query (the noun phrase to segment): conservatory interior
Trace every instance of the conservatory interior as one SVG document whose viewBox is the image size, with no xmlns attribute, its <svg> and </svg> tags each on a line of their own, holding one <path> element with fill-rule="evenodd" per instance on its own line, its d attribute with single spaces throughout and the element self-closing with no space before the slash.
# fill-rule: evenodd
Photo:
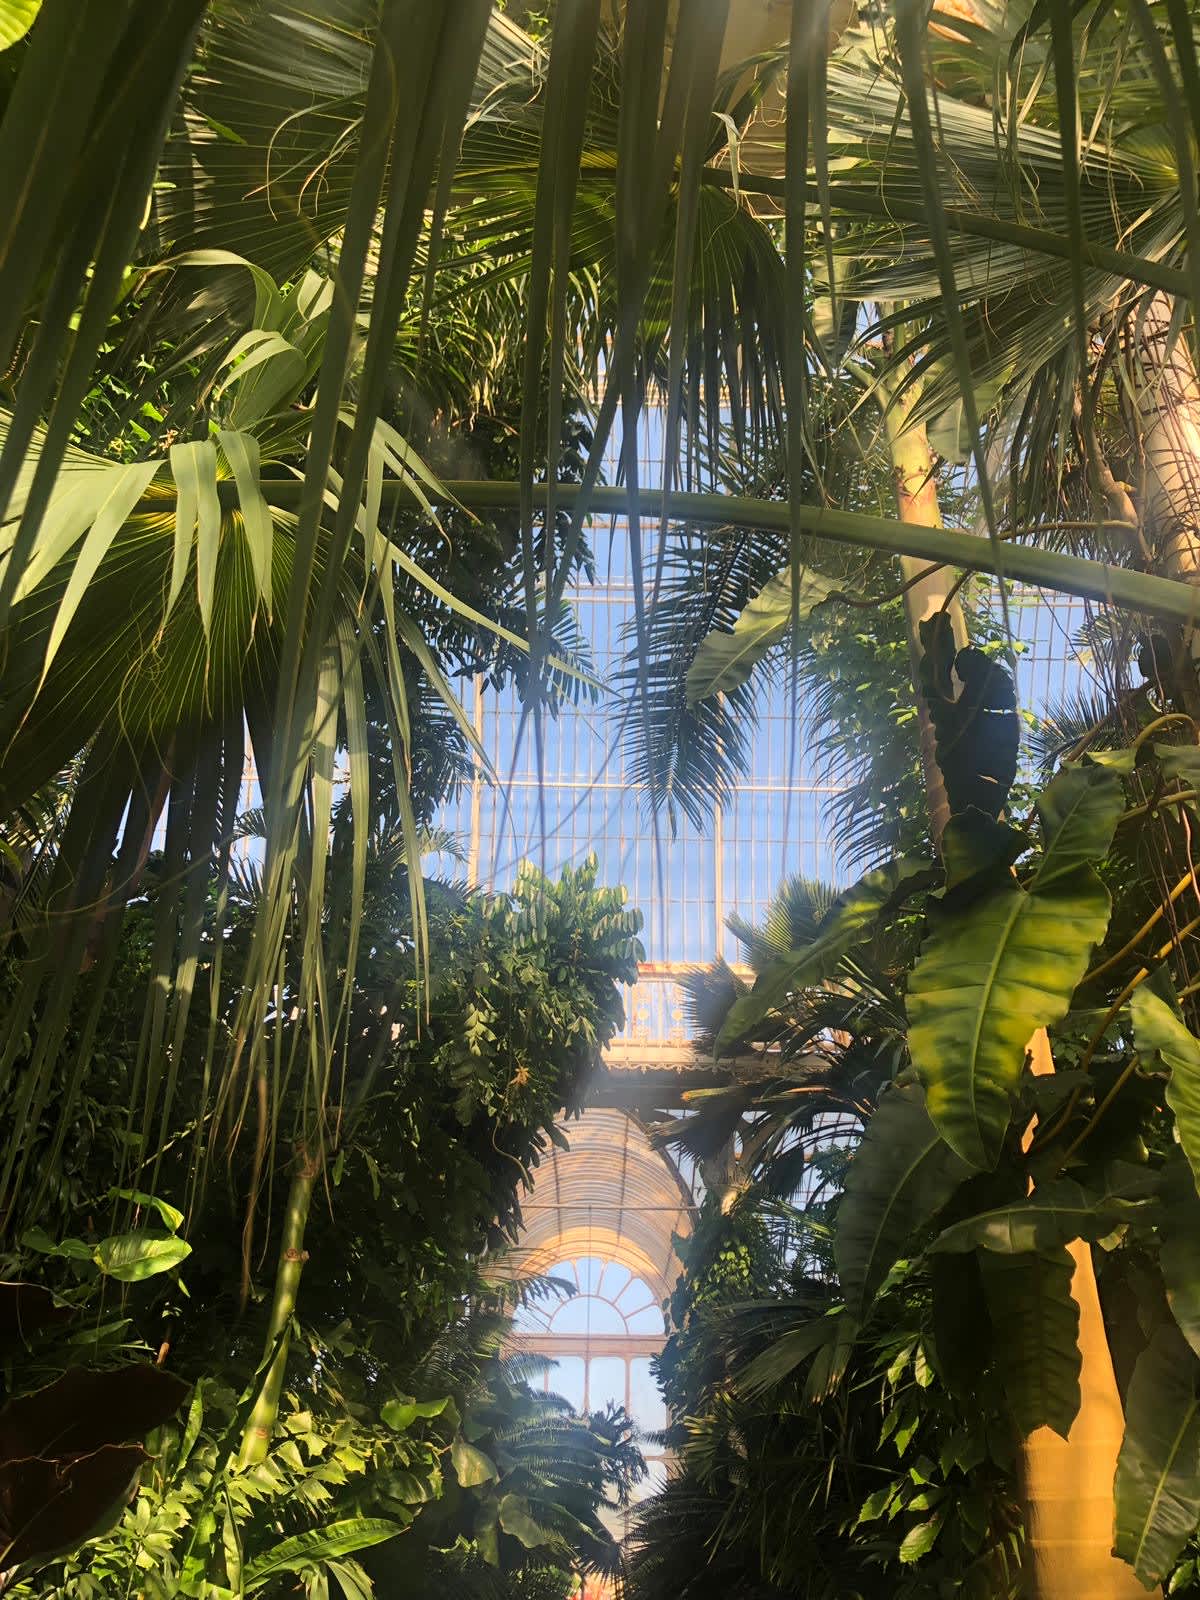
<svg viewBox="0 0 1200 1600">
<path fill-rule="evenodd" d="M 17 1600 L 1093 1600 L 1200 1593 L 1200 265 L 1200 0 L 0 0 L 0 1592 Z"/>
</svg>

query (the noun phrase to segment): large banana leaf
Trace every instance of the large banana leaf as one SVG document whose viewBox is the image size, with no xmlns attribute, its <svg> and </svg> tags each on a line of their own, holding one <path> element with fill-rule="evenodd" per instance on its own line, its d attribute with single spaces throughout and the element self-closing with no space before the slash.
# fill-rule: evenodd
<svg viewBox="0 0 1200 1600">
<path fill-rule="evenodd" d="M 730 632 L 714 632 L 701 642 L 687 674 L 687 695 L 689 704 L 735 689 L 747 680 L 756 665 L 781 640 L 794 616 L 805 619 L 819 604 L 828 599 L 835 586 L 820 573 L 802 570 L 794 586 L 791 567 L 775 575 L 745 608 Z"/>
<path fill-rule="evenodd" d="M 404 1531 L 405 1523 L 391 1519 L 366 1517 L 349 1517 L 289 1538 L 254 1559 L 246 1568 L 244 1574 L 244 1589 L 247 1594 L 255 1593 L 283 1574 L 300 1572 L 305 1568 L 388 1541 Z"/>
<path fill-rule="evenodd" d="M 1101 862 L 1107 855 L 1117 823 L 1124 809 L 1124 793 L 1119 775 L 1110 768 L 1094 765 L 1065 766 L 1038 796 L 1037 810 L 1042 830 L 1043 855 L 1037 870 L 1037 883 L 1044 885 L 1087 864 Z"/>
<path fill-rule="evenodd" d="M 1078 1344 L 1079 1309 L 1071 1293 L 1073 1263 L 1065 1247 L 1011 1254 L 982 1251 L 978 1260 L 995 1335 L 994 1348 L 1006 1401 L 1019 1428 L 1024 1435 L 1046 1425 L 1065 1438 L 1079 1409 L 1081 1360 Z"/>
<path fill-rule="evenodd" d="M 1169 1573 L 1200 1518 L 1200 1363 L 1174 1324 L 1163 1324 L 1138 1359 L 1126 1399 L 1126 1427 L 1115 1479 L 1116 1520 L 1115 1551 L 1132 1565 L 1140 1580 L 1149 1588 Z"/>
<path fill-rule="evenodd" d="M 1143 1057 L 1157 1055 L 1170 1072 L 1166 1095 L 1167 1101 L 1175 1115 L 1178 1136 L 1198 1187 L 1200 1183 L 1200 1043 L 1168 1003 L 1143 983 L 1133 993 L 1130 1004 L 1133 1019 L 1135 1044 Z"/>
<path fill-rule="evenodd" d="M 1159 1261 L 1168 1300 L 1177 1324 L 1195 1353 L 1200 1357 L 1200 1200 L 1190 1166 L 1176 1153 L 1168 1164 L 1162 1215 L 1159 1227 L 1160 1242 Z"/>
<path fill-rule="evenodd" d="M 919 1084 L 886 1089 L 852 1158 L 837 1218 L 835 1249 L 838 1272 L 848 1309 L 861 1318 L 896 1259 L 969 1174 L 971 1169 L 946 1143 L 930 1120 Z"/>
<path fill-rule="evenodd" d="M 1059 1179 L 1040 1185 L 1029 1199 L 993 1209 L 962 1220 L 945 1229 L 929 1248 L 935 1252 L 964 1252 L 976 1248 L 997 1253 L 1014 1254 L 1051 1250 L 1081 1237 L 1093 1241 L 1103 1237 L 1116 1227 L 1144 1214 L 1145 1204 L 1112 1197 L 1091 1195 L 1071 1179 Z"/>
<path fill-rule="evenodd" d="M 1105 935 L 1111 904 L 1108 892 L 1092 867 L 1083 865 L 1025 889 L 1009 878 L 993 885 L 971 900 L 928 904 L 929 932 L 911 976 L 908 993 L 909 1043 L 912 1059 L 925 1085 L 930 1116 L 950 1145 L 967 1161 L 979 1168 L 995 1166 L 1011 1117 L 1011 1098 L 1022 1072 L 1028 1040 L 1037 1028 L 1052 1026 L 1065 1015 L 1094 947 Z"/>
</svg>

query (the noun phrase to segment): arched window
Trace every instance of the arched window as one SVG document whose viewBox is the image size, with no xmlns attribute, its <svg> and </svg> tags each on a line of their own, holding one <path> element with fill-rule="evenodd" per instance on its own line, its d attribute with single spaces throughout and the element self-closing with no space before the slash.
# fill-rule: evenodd
<svg viewBox="0 0 1200 1600">
<path fill-rule="evenodd" d="M 616 1403 L 624 1407 L 637 1426 L 650 1475 L 646 1488 L 657 1487 L 665 1472 L 664 1448 L 651 1437 L 666 1427 L 666 1409 L 652 1373 L 651 1359 L 662 1347 L 666 1329 L 662 1308 L 649 1285 L 626 1265 L 597 1255 L 559 1260 L 544 1273 L 563 1287 L 518 1311 L 514 1328 L 520 1348 L 550 1358 L 542 1381 L 546 1391 L 558 1393 L 582 1414 Z"/>
</svg>

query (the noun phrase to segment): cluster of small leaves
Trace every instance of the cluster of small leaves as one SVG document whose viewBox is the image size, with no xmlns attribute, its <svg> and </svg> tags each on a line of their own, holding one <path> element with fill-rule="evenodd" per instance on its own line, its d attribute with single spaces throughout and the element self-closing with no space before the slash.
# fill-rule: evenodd
<svg viewBox="0 0 1200 1600">
<path fill-rule="evenodd" d="M 349 1600 L 370 1592 L 368 1578 L 351 1554 L 400 1535 L 412 1522 L 421 1506 L 440 1492 L 441 1474 L 438 1443 L 409 1431 L 414 1419 L 385 1406 L 383 1418 L 323 1418 L 292 1403 L 281 1420 L 280 1437 L 268 1460 L 241 1471 L 229 1459 L 241 1407 L 235 1393 L 215 1379 L 198 1384 L 184 1420 L 162 1427 L 152 1441 L 152 1465 L 144 1472 L 138 1492 L 113 1531 L 14 1587 L 14 1596 L 46 1596 L 56 1600 L 116 1600 L 135 1586 L 150 1600 L 173 1600 L 177 1595 L 216 1600 L 233 1593 L 286 1594 L 300 1581 L 311 1595 L 315 1578 L 332 1573 Z"/>
</svg>

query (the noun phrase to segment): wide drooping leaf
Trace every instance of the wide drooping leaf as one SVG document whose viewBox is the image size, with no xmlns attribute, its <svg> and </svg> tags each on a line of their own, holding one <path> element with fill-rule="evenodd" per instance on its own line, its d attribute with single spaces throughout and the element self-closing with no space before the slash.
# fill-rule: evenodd
<svg viewBox="0 0 1200 1600">
<path fill-rule="evenodd" d="M 462 1487 L 468 1488 L 499 1479 L 500 1474 L 491 1457 L 459 1433 L 455 1437 L 451 1447 L 451 1459 L 458 1481 Z"/>
<path fill-rule="evenodd" d="M 1199 1188 L 1200 1184 L 1200 1041 L 1193 1035 L 1170 1005 L 1143 983 L 1133 992 L 1130 1003 L 1133 1020 L 1135 1044 L 1145 1060 L 1156 1055 L 1170 1072 L 1166 1093 L 1167 1102 L 1175 1116 L 1178 1136 Z"/>
<path fill-rule="evenodd" d="M 1115 1479 L 1116 1522 L 1115 1551 L 1132 1565 L 1139 1578 L 1148 1588 L 1171 1571 L 1186 1540 L 1193 1534 L 1200 1516 L 1200 1363 L 1175 1325 L 1168 1323 L 1160 1327 L 1138 1359 L 1126 1399 L 1126 1427 Z"/>
<path fill-rule="evenodd" d="M 847 1306 L 861 1317 L 892 1266 L 916 1234 L 950 1197 L 972 1169 L 946 1143 L 930 1119 L 919 1084 L 888 1088 L 882 1095 L 849 1166 L 843 1198 L 838 1210 L 835 1240 L 837 1268 Z"/>
<path fill-rule="evenodd" d="M 6 49 L 24 36 L 32 25 L 40 8 L 41 0 L 0 0 L 0 49 Z"/>
<path fill-rule="evenodd" d="M 297 1572 L 328 1559 L 347 1555 L 385 1542 L 404 1532 L 404 1524 L 396 1520 L 353 1516 L 286 1539 L 248 1564 L 243 1575 L 245 1593 L 254 1593 L 282 1574 Z"/>
<path fill-rule="evenodd" d="M 930 929 L 911 977 L 908 991 L 909 1043 L 912 1059 L 925 1086 L 930 1115 L 947 1142 L 973 1167 L 995 1166 L 1011 1116 L 1011 1098 L 1022 1073 L 1027 1043 L 1036 1028 L 1051 1026 L 1064 1016 L 1094 948 L 1106 931 L 1111 901 L 1107 890 L 1091 866 L 1082 866 L 1024 888 L 1008 878 L 992 885 L 975 898 L 943 905 L 931 900 L 928 913 Z"/>
<path fill-rule="evenodd" d="M 1046 1425 L 1065 1438 L 1079 1409 L 1081 1358 L 1078 1345 L 1079 1309 L 1070 1291 L 1074 1264 L 1065 1248 L 1059 1247 L 1010 1255 L 985 1250 L 979 1257 L 982 1279 L 995 1335 L 994 1350 L 1007 1403 L 1022 1435 Z"/>
<path fill-rule="evenodd" d="M 1162 1215 L 1159 1227 L 1159 1261 L 1168 1300 L 1176 1322 L 1192 1349 L 1200 1357 L 1200 1200 L 1190 1166 L 1176 1153 L 1168 1164 Z"/>
<path fill-rule="evenodd" d="M 756 665 L 782 639 L 794 616 L 805 618 L 834 592 L 835 585 L 820 573 L 804 569 L 794 584 L 791 567 L 775 575 L 741 613 L 731 631 L 715 631 L 702 641 L 687 672 L 687 696 L 689 705 L 736 688 L 746 682 Z"/>
<path fill-rule="evenodd" d="M 191 1254 L 192 1246 L 172 1233 L 141 1231 L 112 1236 L 97 1243 L 93 1258 L 103 1274 L 123 1282 L 137 1282 L 174 1269 Z"/>
<path fill-rule="evenodd" d="M 763 968 L 752 990 L 735 1001 L 716 1039 L 715 1053 L 719 1055 L 782 1004 L 789 994 L 828 979 L 841 957 L 856 944 L 868 941 L 883 909 L 930 874 L 930 862 L 918 857 L 906 857 L 871 872 L 836 899 L 820 923 L 812 943 L 787 953 Z"/>
<path fill-rule="evenodd" d="M 1043 885 L 1088 864 L 1099 862 L 1107 855 L 1117 823 L 1124 807 L 1124 795 L 1119 773 L 1103 765 L 1090 764 L 1065 766 L 1038 796 L 1037 809 L 1042 829 L 1043 855 L 1036 872 L 1036 883 Z"/>
<path fill-rule="evenodd" d="M 1082 1186 L 1070 1179 L 1058 1179 L 1039 1186 L 1032 1197 L 961 1220 L 945 1229 L 929 1248 L 936 1252 L 963 1252 L 977 1248 L 995 1253 L 1015 1254 L 1053 1249 L 1079 1238 L 1095 1241 L 1141 1214 L 1145 1203 L 1089 1194 Z"/>
</svg>

